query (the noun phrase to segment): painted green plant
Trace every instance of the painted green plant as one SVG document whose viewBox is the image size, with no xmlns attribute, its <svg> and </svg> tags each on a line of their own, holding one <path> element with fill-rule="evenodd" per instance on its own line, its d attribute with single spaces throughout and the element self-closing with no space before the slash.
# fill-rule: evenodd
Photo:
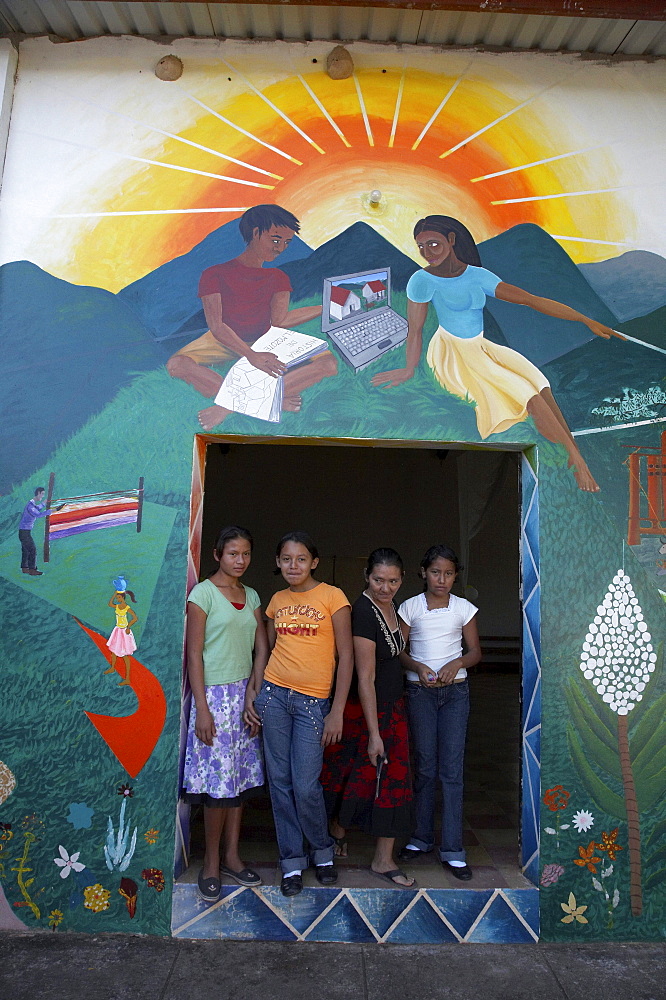
<svg viewBox="0 0 666 1000">
<path fill-rule="evenodd" d="M 627 822 L 629 856 L 631 909 L 634 916 L 641 915 L 643 900 L 640 813 L 646 812 L 661 801 L 666 790 L 666 694 L 649 706 L 645 694 L 648 683 L 653 690 L 662 664 L 661 650 L 653 650 L 649 631 L 628 575 L 619 569 L 588 629 L 580 659 L 584 682 L 570 681 L 566 693 L 572 721 L 567 734 L 571 756 L 582 781 L 596 805 L 610 816 Z M 651 888 L 666 879 L 666 869 L 650 875 L 646 884 Z M 663 858 L 666 850 L 662 848 L 648 859 L 650 867 Z M 655 845 L 662 836 L 655 827 L 646 846 Z"/>
<path fill-rule="evenodd" d="M 123 797 L 120 813 L 118 833 L 116 838 L 112 820 L 110 816 L 108 818 L 106 842 L 104 848 L 104 854 L 107 867 L 111 872 L 116 868 L 121 871 L 125 871 L 128 867 L 134 853 L 136 845 L 138 828 L 135 827 L 128 849 L 128 842 L 130 831 L 130 823 L 125 824 L 125 815 L 127 798 Z"/>
<path fill-rule="evenodd" d="M 41 919 L 41 912 L 33 897 L 32 887 L 35 881 L 31 874 L 33 870 L 28 863 L 31 848 L 36 841 L 45 824 L 34 814 L 25 817 L 22 824 L 24 842 L 22 854 L 15 859 L 16 864 L 11 870 L 17 872 L 17 883 L 24 901 L 16 905 L 29 907 L 36 919 Z"/>
</svg>

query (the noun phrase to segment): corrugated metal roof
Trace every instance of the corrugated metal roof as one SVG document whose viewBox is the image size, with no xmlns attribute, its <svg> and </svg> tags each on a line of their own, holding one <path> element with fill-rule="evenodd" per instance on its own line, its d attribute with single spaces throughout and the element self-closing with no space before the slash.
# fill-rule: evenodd
<svg viewBox="0 0 666 1000">
<path fill-rule="evenodd" d="M 80 0 L 0 0 L 0 35 L 48 33 L 69 41 L 102 35 L 137 35 L 159 37 L 252 38 L 298 40 L 319 39 L 466 46 L 485 46 L 527 50 L 584 52 L 601 55 L 666 56 L 666 21 L 490 13 L 417 10 L 375 7 L 301 6 L 295 4 L 140 2 L 84 2 Z"/>
</svg>

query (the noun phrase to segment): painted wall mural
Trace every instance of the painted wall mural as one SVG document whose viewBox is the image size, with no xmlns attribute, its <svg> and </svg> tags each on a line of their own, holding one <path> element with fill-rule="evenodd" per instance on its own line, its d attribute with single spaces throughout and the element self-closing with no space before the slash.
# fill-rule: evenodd
<svg viewBox="0 0 666 1000">
<path fill-rule="evenodd" d="M 665 609 L 666 229 L 661 130 L 666 103 L 663 64 L 606 64 L 568 57 L 353 45 L 354 76 L 335 82 L 323 72 L 330 44 L 174 42 L 186 70 L 179 82 L 163 83 L 151 72 L 164 47 L 126 37 L 59 46 L 41 38 L 22 45 L 0 205 L 0 302 L 6 358 L 0 381 L 7 432 L 0 443 L 0 581 L 6 624 L 0 635 L 4 663 L 0 762 L 0 926 L 169 934 L 177 791 L 184 601 L 189 574 L 193 441 L 202 431 L 242 436 L 401 440 L 538 448 L 542 691 L 540 933 L 549 940 L 658 938 L 666 921 Z"/>
</svg>

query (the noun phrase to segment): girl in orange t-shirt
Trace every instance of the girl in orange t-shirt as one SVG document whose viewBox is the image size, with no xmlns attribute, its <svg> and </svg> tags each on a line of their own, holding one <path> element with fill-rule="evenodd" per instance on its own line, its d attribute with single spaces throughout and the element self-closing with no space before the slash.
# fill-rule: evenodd
<svg viewBox="0 0 666 1000">
<path fill-rule="evenodd" d="M 333 885 L 338 879 L 333 861 L 334 843 L 329 831 L 320 776 L 324 747 L 341 740 L 344 710 L 352 674 L 353 662 L 350 605 L 342 590 L 314 580 L 312 574 L 318 563 L 318 552 L 310 536 L 303 532 L 290 532 L 277 545 L 276 562 L 289 588 L 274 595 L 267 609 L 269 646 L 273 649 L 264 673 L 257 665 L 250 687 L 258 692 L 253 705 L 247 704 L 245 721 L 263 726 L 265 760 L 282 869 L 281 891 L 286 896 L 294 896 L 302 890 L 302 872 L 312 860 L 317 880 L 323 885 Z M 332 704 L 330 698 L 337 660 L 337 677 Z M 306 855 L 305 840 L 310 845 Z"/>
</svg>

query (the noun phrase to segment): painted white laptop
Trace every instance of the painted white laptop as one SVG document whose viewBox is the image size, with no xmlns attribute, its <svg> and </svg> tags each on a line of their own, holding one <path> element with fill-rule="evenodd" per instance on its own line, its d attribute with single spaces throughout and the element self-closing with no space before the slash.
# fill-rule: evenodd
<svg viewBox="0 0 666 1000">
<path fill-rule="evenodd" d="M 327 334 L 335 347 L 350 367 L 357 371 L 372 363 L 388 351 L 405 342 L 407 334 L 407 321 L 391 308 L 391 271 L 389 267 L 323 279 L 322 332 Z"/>
</svg>

